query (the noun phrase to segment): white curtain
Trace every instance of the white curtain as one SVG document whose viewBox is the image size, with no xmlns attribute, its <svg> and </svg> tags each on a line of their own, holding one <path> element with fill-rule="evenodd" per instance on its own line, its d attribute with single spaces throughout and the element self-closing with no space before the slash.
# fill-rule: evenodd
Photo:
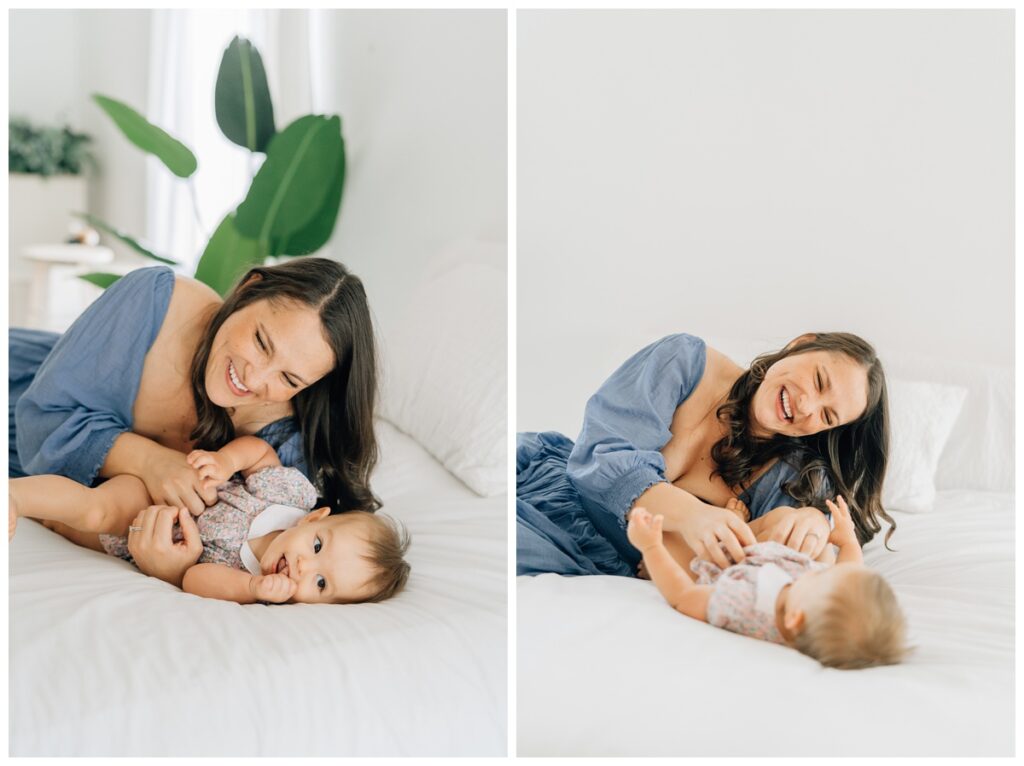
<svg viewBox="0 0 1024 766">
<path fill-rule="evenodd" d="M 315 11 L 174 9 L 152 11 L 148 119 L 188 146 L 198 158 L 198 169 L 189 182 L 176 178 L 154 157 L 147 161 L 147 239 L 153 250 L 181 262 L 180 273 L 192 274 L 209 237 L 222 219 L 242 201 L 260 160 L 225 138 L 217 125 L 214 107 L 214 88 L 223 52 L 235 34 L 248 38 L 259 49 L 267 74 L 278 131 L 302 114 L 311 113 L 313 105 L 310 47 L 311 25 Z"/>
</svg>

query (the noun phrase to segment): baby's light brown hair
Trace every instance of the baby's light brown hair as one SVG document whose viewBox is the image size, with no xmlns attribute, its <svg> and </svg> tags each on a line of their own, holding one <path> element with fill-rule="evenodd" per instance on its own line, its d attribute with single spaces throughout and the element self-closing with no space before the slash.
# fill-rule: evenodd
<svg viewBox="0 0 1024 766">
<path fill-rule="evenodd" d="M 353 512 L 365 518 L 370 555 L 365 557 L 376 568 L 376 574 L 371 581 L 372 594 L 361 601 L 364 603 L 377 603 L 395 596 L 405 588 L 411 571 L 410 566 L 404 559 L 411 541 L 408 530 L 399 522 L 383 513 Z"/>
<path fill-rule="evenodd" d="M 842 585 L 829 594 L 823 605 L 807 615 L 804 627 L 795 637 L 793 643 L 798 650 L 816 659 L 825 666 L 843 669 L 857 669 L 899 663 L 909 651 L 906 642 L 906 620 L 891 587 L 878 573 L 867 568 L 850 574 Z"/>
</svg>

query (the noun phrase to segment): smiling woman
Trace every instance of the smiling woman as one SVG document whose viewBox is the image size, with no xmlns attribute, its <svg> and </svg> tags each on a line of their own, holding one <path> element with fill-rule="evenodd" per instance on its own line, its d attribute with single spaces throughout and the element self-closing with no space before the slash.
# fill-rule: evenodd
<svg viewBox="0 0 1024 766">
<path fill-rule="evenodd" d="M 371 420 L 376 393 L 376 356 L 372 326 L 362 283 L 339 263 L 322 258 L 299 258 L 277 266 L 250 269 L 224 302 L 205 286 L 160 267 L 141 269 L 126 276 L 107 291 L 62 335 L 12 329 L 10 333 L 10 475 L 59 474 L 89 487 L 100 479 L 123 475 L 139 477 L 152 502 L 185 508 L 198 515 L 216 496 L 183 454 L 190 449 L 219 449 L 238 435 L 258 435 L 276 449 L 284 465 L 298 468 L 310 478 L 330 512 L 375 509 L 379 504 L 369 487 L 369 476 L 378 454 Z M 133 554 L 141 570 L 177 584 L 196 558 L 167 536 L 143 535 Z"/>
<path fill-rule="evenodd" d="M 278 266 L 254 268 L 241 280 L 238 288 L 218 307 L 192 361 L 191 378 L 198 423 L 192 437 L 199 448 L 213 448 L 230 440 L 232 429 L 241 428 L 247 433 L 266 426 L 268 422 L 292 415 L 299 421 L 303 454 L 314 468 L 311 478 L 321 473 L 326 498 L 334 512 L 357 509 L 372 510 L 379 504 L 367 486 L 376 455 L 372 418 L 376 389 L 376 354 L 371 320 L 362 282 L 335 261 L 303 257 Z"/>
<path fill-rule="evenodd" d="M 517 573 L 538 573 L 635 575 L 640 556 L 624 532 L 631 508 L 642 506 L 663 517 L 669 545 L 684 543 L 699 556 L 724 567 L 744 559 L 744 546 L 769 537 L 815 557 L 824 551 L 830 532 L 825 500 L 837 493 L 849 498 L 858 536 L 863 545 L 880 529 L 878 516 L 892 522 L 879 501 L 888 450 L 887 411 L 884 373 L 871 345 L 847 333 L 803 334 L 778 352 L 761 355 L 746 371 L 693 335 L 669 335 L 634 354 L 609 378 L 587 404 L 583 428 L 575 444 L 558 433 L 521 433 L 517 453 Z M 746 521 L 727 510 L 726 505 L 739 498 L 751 511 Z"/>
<path fill-rule="evenodd" d="M 333 353 L 322 333 L 319 317 L 313 309 L 293 302 L 282 305 L 262 301 L 230 315 L 218 335 L 220 342 L 212 348 L 205 375 L 206 387 L 212 402 L 226 408 L 262 400 L 266 404 L 287 401 L 298 391 L 325 376 L 331 369 Z M 274 342 L 274 337 L 291 339 L 290 343 L 279 348 Z"/>
</svg>

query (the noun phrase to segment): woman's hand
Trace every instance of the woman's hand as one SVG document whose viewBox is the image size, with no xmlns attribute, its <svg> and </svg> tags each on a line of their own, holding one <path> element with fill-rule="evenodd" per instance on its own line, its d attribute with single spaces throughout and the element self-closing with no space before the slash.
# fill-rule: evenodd
<svg viewBox="0 0 1024 766">
<path fill-rule="evenodd" d="M 689 515 L 678 530 L 697 558 L 703 558 L 713 562 L 722 569 L 744 560 L 743 546 L 755 544 L 756 540 L 754 533 L 735 511 L 704 504 L 703 508 Z"/>
<path fill-rule="evenodd" d="M 818 558 L 828 543 L 831 531 L 827 517 L 818 509 L 811 507 L 795 508 L 783 506 L 772 510 L 750 523 L 750 528 L 756 536 L 758 541 L 776 541 L 808 555 L 812 558 Z"/>
<path fill-rule="evenodd" d="M 188 509 L 157 505 L 153 505 L 141 511 L 132 522 L 128 535 L 128 549 L 140 571 L 147 575 L 156 577 L 180 588 L 185 572 L 197 562 L 203 550 L 198 528 Z M 184 539 L 176 543 L 173 539 L 173 524 L 177 519 Z"/>
<path fill-rule="evenodd" d="M 206 506 L 216 502 L 216 487 L 205 482 L 199 471 L 191 465 L 185 455 L 172 449 L 161 447 L 150 456 L 140 477 L 155 503 L 162 505 L 187 508 L 193 515 L 198 516 L 204 511 Z"/>
</svg>

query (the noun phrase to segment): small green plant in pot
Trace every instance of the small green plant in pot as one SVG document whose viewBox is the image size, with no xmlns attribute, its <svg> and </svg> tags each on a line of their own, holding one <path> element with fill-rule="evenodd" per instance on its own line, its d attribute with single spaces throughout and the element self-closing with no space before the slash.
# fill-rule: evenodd
<svg viewBox="0 0 1024 766">
<path fill-rule="evenodd" d="M 228 139 L 255 154 L 265 154 L 265 160 L 253 178 L 244 200 L 217 225 L 198 263 L 194 276 L 224 296 L 247 268 L 263 263 L 269 256 L 295 256 L 311 254 L 326 244 L 333 231 L 341 202 L 345 173 L 345 150 L 339 116 L 305 115 L 278 132 L 274 125 L 273 108 L 261 55 L 249 41 L 236 36 L 224 52 L 215 87 L 215 112 L 218 125 Z M 97 94 L 93 98 L 131 143 L 158 158 L 172 174 L 189 181 L 199 166 L 193 151 L 122 102 Z M 171 265 L 176 262 L 153 253 L 133 237 L 84 212 L 79 216 L 118 239 L 143 256 Z M 81 277 L 104 288 L 117 280 L 119 275 L 95 273 Z"/>
<path fill-rule="evenodd" d="M 69 126 L 53 127 L 39 126 L 24 118 L 12 117 L 9 121 L 9 172 L 36 175 L 47 177 L 55 175 L 81 175 L 86 163 L 91 160 L 87 146 L 91 140 L 88 135 L 73 131 Z"/>
</svg>

